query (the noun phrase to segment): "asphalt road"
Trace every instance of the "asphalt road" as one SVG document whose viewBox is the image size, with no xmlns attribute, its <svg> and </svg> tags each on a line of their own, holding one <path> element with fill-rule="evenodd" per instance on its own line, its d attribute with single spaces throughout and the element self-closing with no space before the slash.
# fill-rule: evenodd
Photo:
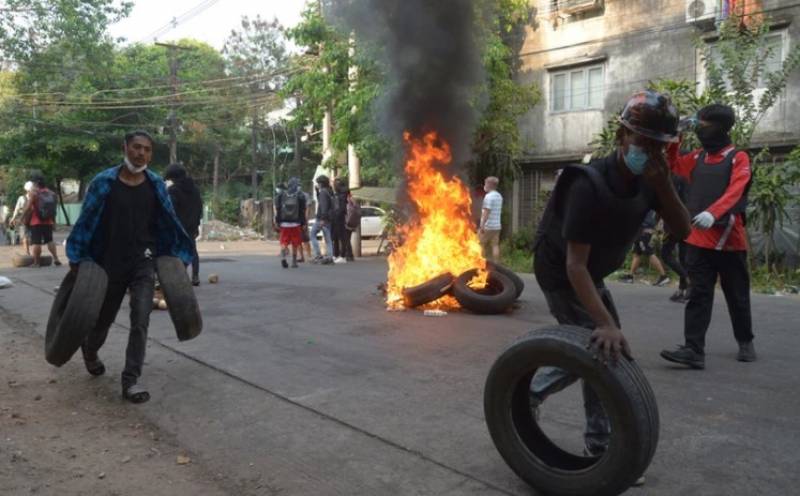
<svg viewBox="0 0 800 496">
<path fill-rule="evenodd" d="M 165 312 L 154 312 L 144 381 L 154 398 L 138 409 L 202 458 L 204 463 L 234 479 L 257 482 L 255 494 L 310 495 L 522 495 L 535 494 L 507 468 L 492 444 L 483 420 L 482 391 L 487 372 L 500 352 L 520 334 L 552 322 L 534 279 L 528 275 L 521 306 L 511 315 L 484 317 L 464 313 L 429 319 L 418 312 L 387 312 L 375 286 L 385 279 L 385 261 L 372 259 L 342 266 L 303 266 L 296 270 L 282 270 L 273 256 L 214 254 L 202 264 L 202 271 L 219 273 L 219 285 L 203 284 L 198 290 L 206 328 L 198 339 L 179 344 Z M 723 299 L 718 297 L 708 341 L 707 370 L 697 372 L 674 367 L 658 358 L 658 351 L 681 342 L 683 307 L 667 300 L 670 288 L 611 284 L 628 339 L 656 394 L 661 414 L 661 439 L 644 488 L 629 490 L 632 495 L 782 495 L 795 494 L 800 478 L 800 397 L 794 395 L 800 382 L 800 299 L 755 295 L 752 302 L 759 362 L 744 365 L 734 360 L 736 349 Z M 64 271 L 52 268 L 4 270 L 16 287 L 0 291 L 0 318 L 22 318 L 43 334 L 51 296 Z M 576 390 L 548 403 L 545 413 L 554 437 L 579 446 L 582 413 Z M 124 307 L 102 355 L 109 370 L 108 388 L 116 388 L 123 361 L 127 315 Z"/>
</svg>

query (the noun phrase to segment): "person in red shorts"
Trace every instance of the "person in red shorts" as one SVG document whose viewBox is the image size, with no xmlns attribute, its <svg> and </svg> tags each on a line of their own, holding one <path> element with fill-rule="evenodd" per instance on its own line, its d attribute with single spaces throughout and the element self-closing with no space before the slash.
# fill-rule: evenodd
<svg viewBox="0 0 800 496">
<path fill-rule="evenodd" d="M 289 267 L 287 260 L 290 245 L 292 250 L 292 268 L 297 268 L 298 251 L 302 245 L 302 229 L 306 222 L 305 214 L 306 210 L 306 197 L 300 189 L 300 180 L 296 177 L 292 177 L 288 182 L 287 187 L 276 197 L 275 208 L 276 215 L 275 223 L 280 229 L 281 264 L 284 269 Z"/>
</svg>

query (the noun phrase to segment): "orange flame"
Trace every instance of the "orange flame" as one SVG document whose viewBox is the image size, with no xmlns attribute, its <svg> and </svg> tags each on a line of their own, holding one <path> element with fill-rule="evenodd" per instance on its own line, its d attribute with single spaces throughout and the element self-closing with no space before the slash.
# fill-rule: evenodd
<svg viewBox="0 0 800 496">
<path fill-rule="evenodd" d="M 409 149 L 405 170 L 409 197 L 416 207 L 416 216 L 397 230 L 402 243 L 388 258 L 389 266 L 387 290 L 387 304 L 390 309 L 399 309 L 404 307 L 402 289 L 424 283 L 441 274 L 448 272 L 457 276 L 470 269 L 479 268 L 479 275 L 469 283 L 471 287 L 484 287 L 487 279 L 486 264 L 475 228 L 471 219 L 471 199 L 469 191 L 458 177 L 446 177 L 445 171 L 452 161 L 450 146 L 434 132 L 427 133 L 421 138 L 414 138 L 407 131 L 403 136 Z M 460 307 L 452 296 L 445 296 L 425 308 L 450 309 Z"/>
</svg>

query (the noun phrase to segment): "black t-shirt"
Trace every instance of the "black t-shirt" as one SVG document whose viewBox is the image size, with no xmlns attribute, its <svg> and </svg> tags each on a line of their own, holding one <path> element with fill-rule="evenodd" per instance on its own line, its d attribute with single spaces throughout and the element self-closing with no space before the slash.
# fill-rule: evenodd
<svg viewBox="0 0 800 496">
<path fill-rule="evenodd" d="M 600 172 L 611 195 L 614 206 L 608 206 L 610 202 L 597 192 L 591 180 L 585 175 L 573 175 L 566 187 L 557 188 L 547 206 L 537 235 L 536 250 L 534 263 L 537 280 L 543 290 L 558 290 L 571 288 L 566 271 L 566 254 L 568 241 L 591 245 L 588 267 L 596 285 L 602 284 L 603 279 L 621 265 L 638 233 L 647 211 L 658 207 L 654 192 L 644 184 L 640 177 L 627 182 L 619 170 L 615 154 L 588 165 Z M 621 222 L 623 216 L 628 218 Z"/>
<path fill-rule="evenodd" d="M 130 186 L 117 179 L 113 184 L 105 202 L 104 210 L 100 224 L 103 244 L 98 261 L 106 270 L 110 279 L 124 278 L 143 260 L 155 255 L 156 247 L 156 221 L 159 208 L 154 188 L 149 179 L 136 186 Z"/>
</svg>

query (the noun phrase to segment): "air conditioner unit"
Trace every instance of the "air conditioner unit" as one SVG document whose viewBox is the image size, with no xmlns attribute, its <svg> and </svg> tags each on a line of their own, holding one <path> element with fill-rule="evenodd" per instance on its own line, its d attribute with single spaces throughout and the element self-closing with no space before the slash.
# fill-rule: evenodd
<svg viewBox="0 0 800 496">
<path fill-rule="evenodd" d="M 603 7 L 603 0 L 558 0 L 558 10 L 565 14 L 577 14 L 601 8 Z"/>
<path fill-rule="evenodd" d="M 686 23 L 704 23 L 713 22 L 717 20 L 721 14 L 721 0 L 686 0 Z"/>
</svg>

